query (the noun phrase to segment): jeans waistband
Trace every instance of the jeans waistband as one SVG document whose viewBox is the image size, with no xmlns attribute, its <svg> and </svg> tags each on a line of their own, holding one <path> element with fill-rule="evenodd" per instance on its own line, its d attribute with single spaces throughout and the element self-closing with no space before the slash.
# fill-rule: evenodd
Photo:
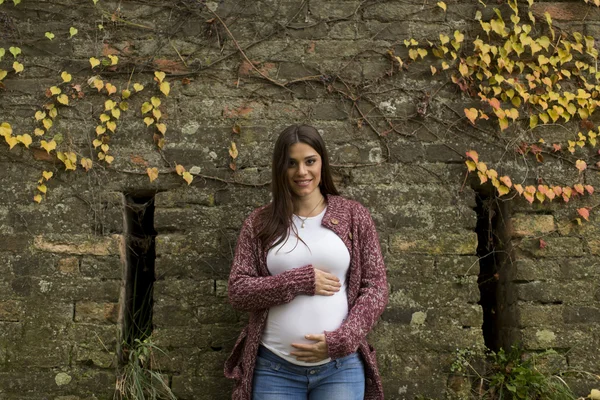
<svg viewBox="0 0 600 400">
<path fill-rule="evenodd" d="M 314 371 L 317 373 L 332 368 L 341 368 L 346 363 L 360 358 L 357 352 L 341 358 L 333 360 L 325 364 L 313 366 L 303 366 L 294 364 L 280 357 L 264 346 L 260 344 L 258 352 L 258 356 L 288 370 L 300 374 L 305 375 L 310 371 Z"/>
</svg>

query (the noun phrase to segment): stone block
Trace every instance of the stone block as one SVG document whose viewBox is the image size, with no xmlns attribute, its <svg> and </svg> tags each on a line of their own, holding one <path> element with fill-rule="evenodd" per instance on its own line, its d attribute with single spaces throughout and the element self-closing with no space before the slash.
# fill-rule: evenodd
<svg viewBox="0 0 600 400">
<path fill-rule="evenodd" d="M 77 302 L 75 305 L 75 310 L 74 321 L 77 322 L 96 323 L 113 324 L 117 323 L 119 311 L 119 304 L 107 302 L 102 303 L 94 302 Z"/>
<path fill-rule="evenodd" d="M 366 8 L 363 15 L 365 19 L 373 19 L 384 22 L 399 21 L 405 21 L 409 20 L 414 21 L 437 22 L 444 22 L 445 14 L 443 10 L 433 4 L 424 7 L 423 5 L 413 5 L 387 1 L 389 2 L 380 3 L 372 5 Z"/>
<path fill-rule="evenodd" d="M 470 231 L 465 231 L 462 233 L 450 233 L 440 232 L 431 235 L 427 238 L 423 238 L 419 237 L 418 233 L 411 232 L 390 234 L 389 239 L 391 253 L 407 253 L 418 254 L 441 255 L 449 254 L 466 255 L 472 255 L 476 254 L 477 242 L 477 233 Z"/>
<path fill-rule="evenodd" d="M 230 271 L 231 260 L 223 257 L 207 257 L 184 253 L 182 254 L 163 254 L 155 260 L 155 272 L 157 280 L 170 279 L 191 279 L 195 280 L 218 279 L 227 279 Z"/>
<path fill-rule="evenodd" d="M 563 317 L 564 323 L 569 324 L 575 324 L 579 323 L 586 324 L 596 324 L 596 325 L 600 323 L 600 308 L 596 307 L 576 306 L 565 306 L 563 312 Z"/>
<path fill-rule="evenodd" d="M 83 256 L 81 260 L 80 271 L 82 277 L 90 278 L 114 280 L 121 279 L 123 274 L 123 261 L 119 256 L 96 257 Z"/>
<path fill-rule="evenodd" d="M 54 253 L 82 255 L 92 255 L 101 256 L 116 255 L 120 254 L 121 235 L 113 235 L 108 237 L 96 236 L 74 235 L 66 235 L 54 234 L 56 235 L 35 236 L 33 247 L 36 250 Z"/>
<path fill-rule="evenodd" d="M 557 260 L 560 270 L 560 278 L 566 280 L 572 280 L 570 279 L 579 280 L 596 279 L 600 274 L 600 270 L 597 265 L 600 265 L 600 260 L 596 257 L 586 257 L 570 259 L 565 257 L 566 258 Z"/>
<path fill-rule="evenodd" d="M 75 257 L 65 257 L 58 260 L 57 268 L 60 273 L 69 275 L 73 275 L 77 276 L 80 272 L 79 265 L 79 258 Z"/>
<path fill-rule="evenodd" d="M 171 254 L 177 255 L 188 254 L 195 254 L 203 256 L 214 256 L 218 254 L 219 242 L 219 237 L 212 232 L 196 232 L 193 234 L 159 234 L 156 238 L 156 255 Z"/>
<path fill-rule="evenodd" d="M 514 307 L 514 311 L 518 317 L 518 324 L 520 328 L 533 327 L 549 327 L 561 325 L 563 321 L 563 317 L 562 317 L 564 306 L 560 304 L 549 304 L 527 303 L 520 303 Z"/>
<path fill-rule="evenodd" d="M 519 300 L 544 303 L 567 304 L 592 304 L 595 300 L 594 295 L 599 286 L 596 282 L 588 281 L 554 282 L 533 281 L 525 283 L 517 283 L 515 287 L 517 294 Z"/>
<path fill-rule="evenodd" d="M 523 259 L 513 261 L 514 273 L 514 279 L 518 281 L 543 281 L 556 278 L 560 275 L 560 268 L 558 263 L 553 260 L 541 259 Z"/>
<path fill-rule="evenodd" d="M 576 237 L 548 237 L 543 239 L 546 243 L 544 248 L 540 248 L 540 239 L 523 239 L 519 241 L 513 241 L 514 245 L 520 250 L 529 254 L 535 257 L 545 258 L 558 257 L 579 257 L 584 255 L 584 248 L 582 240 Z"/>
<path fill-rule="evenodd" d="M 532 236 L 538 236 L 552 232 L 556 230 L 554 219 L 552 215 L 522 214 L 523 213 L 513 215 L 510 220 L 512 227 L 512 234 L 517 237 Z"/>
</svg>

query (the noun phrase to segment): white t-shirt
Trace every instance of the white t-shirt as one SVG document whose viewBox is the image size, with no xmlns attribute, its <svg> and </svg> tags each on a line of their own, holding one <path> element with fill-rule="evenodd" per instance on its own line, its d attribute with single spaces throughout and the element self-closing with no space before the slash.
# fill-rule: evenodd
<svg viewBox="0 0 600 400">
<path fill-rule="evenodd" d="M 325 209 L 318 216 L 306 218 L 303 229 L 301 225 L 304 217 L 293 216 L 293 222 L 302 241 L 298 240 L 292 231 L 287 241 L 269 250 L 267 257 L 267 266 L 271 275 L 276 275 L 292 269 L 310 264 L 314 267 L 333 274 L 339 278 L 342 285 L 340 291 L 331 296 L 313 295 L 315 296 L 298 295 L 291 302 L 270 308 L 266 325 L 261 342 L 265 346 L 279 356 L 296 365 L 311 366 L 329 362 L 330 358 L 316 363 L 301 362 L 289 354 L 296 349 L 290 345 L 294 343 L 316 343 L 303 337 L 307 334 L 317 334 L 337 329 L 347 316 L 348 311 L 346 278 L 350 262 L 350 255 L 344 243 L 333 231 L 321 226 Z"/>
</svg>

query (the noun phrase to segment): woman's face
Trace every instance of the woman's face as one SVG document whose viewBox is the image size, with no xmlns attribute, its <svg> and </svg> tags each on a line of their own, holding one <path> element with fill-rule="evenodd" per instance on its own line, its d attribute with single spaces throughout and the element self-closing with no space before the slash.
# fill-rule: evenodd
<svg viewBox="0 0 600 400">
<path fill-rule="evenodd" d="M 319 192 L 319 186 L 321 179 L 321 175 L 322 161 L 320 156 L 316 150 L 307 144 L 300 142 L 292 145 L 289 149 L 289 156 L 287 172 L 288 182 L 293 194 L 299 197 L 311 196 Z"/>
</svg>

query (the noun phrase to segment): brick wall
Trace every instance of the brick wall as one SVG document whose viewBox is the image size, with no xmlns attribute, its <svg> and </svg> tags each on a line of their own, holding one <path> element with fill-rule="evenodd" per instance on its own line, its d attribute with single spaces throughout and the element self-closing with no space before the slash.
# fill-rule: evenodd
<svg viewBox="0 0 600 400">
<path fill-rule="evenodd" d="M 448 2 L 447 14 L 433 3 L 384 1 L 237 1 L 205 2 L 223 19 L 238 45 L 207 8 L 195 1 L 78 1 L 22 1 L 17 7 L 7 0 L 0 7 L 0 47 L 20 46 L 25 69 L 18 77 L 11 73 L 0 88 L 0 122 L 10 122 L 16 134 L 34 131 L 34 114 L 46 103 L 45 89 L 60 82 L 60 71 L 68 70 L 85 94 L 61 109 L 47 139 L 60 132 L 65 140 L 58 147 L 95 160 L 92 171 L 65 172 L 63 164 L 41 150 L 0 147 L 0 399 L 112 399 L 115 385 L 124 271 L 127 267 L 124 194 L 154 195 L 156 242 L 153 339 L 166 352 L 155 359 L 179 399 L 228 399 L 231 385 L 222 375 L 223 363 L 247 317 L 227 305 L 227 278 L 237 233 L 248 212 L 269 201 L 270 157 L 275 136 L 290 123 L 305 122 L 317 127 L 329 146 L 337 184 L 343 195 L 359 200 L 372 211 L 385 255 L 390 289 L 390 304 L 369 339 L 376 348 L 388 399 L 444 398 L 453 386 L 450 368 L 456 349 L 482 348 L 484 342 L 478 276 L 480 272 L 477 235 L 476 184 L 465 183 L 464 152 L 474 148 L 490 163 L 507 161 L 506 142 L 469 126 L 461 111 L 469 101 L 438 75 L 432 77 L 427 62 L 399 73 L 386 54 L 391 49 L 405 58 L 404 38 L 431 39 L 458 29 L 474 36 L 473 18 L 479 2 Z M 579 228 L 569 223 L 576 206 L 557 204 L 532 207 L 517 199 L 508 203 L 505 233 L 512 258 L 499 277 L 503 337 L 521 341 L 529 349 L 557 348 L 566 364 L 591 372 L 600 373 L 600 287 L 598 283 L 599 225 L 595 219 Z M 98 161 L 90 144 L 106 97 L 85 83 L 95 73 L 123 90 L 131 79 L 147 87 L 131 98 L 109 143 L 116 160 L 109 166 Z M 598 9 L 573 1 L 535 4 L 540 15 L 547 9 L 561 27 L 578 29 L 599 39 Z M 154 70 L 165 70 L 172 91 L 160 107 L 167 127 L 165 151 L 159 153 L 139 111 L 142 103 L 159 94 L 152 79 Z M 571 182 L 578 174 L 552 158 L 537 169 L 548 178 Z M 42 170 L 54 171 L 46 198 L 39 205 L 31 201 Z M 87 58 L 118 54 L 118 67 L 92 72 Z M 529 166 L 518 164 L 518 156 L 506 163 L 514 175 L 532 177 Z M 190 187 L 173 171 L 176 162 L 196 175 Z M 566 138 L 568 129 L 544 126 L 544 137 Z M 228 148 L 233 140 L 239 151 L 233 172 Z M 581 395 L 589 393 L 590 381 L 574 380 Z M 150 183 L 145 168 L 158 167 L 160 178 Z M 0 59 L 0 69 L 11 70 L 12 54 Z M 586 182 L 596 186 L 596 172 L 586 171 Z M 76 26 L 78 34 L 69 39 L 69 26 Z M 56 34 L 52 42 L 43 36 L 48 30 Z M 240 55 L 239 46 L 256 68 Z M 540 236 L 548 245 L 540 250 Z"/>
</svg>

